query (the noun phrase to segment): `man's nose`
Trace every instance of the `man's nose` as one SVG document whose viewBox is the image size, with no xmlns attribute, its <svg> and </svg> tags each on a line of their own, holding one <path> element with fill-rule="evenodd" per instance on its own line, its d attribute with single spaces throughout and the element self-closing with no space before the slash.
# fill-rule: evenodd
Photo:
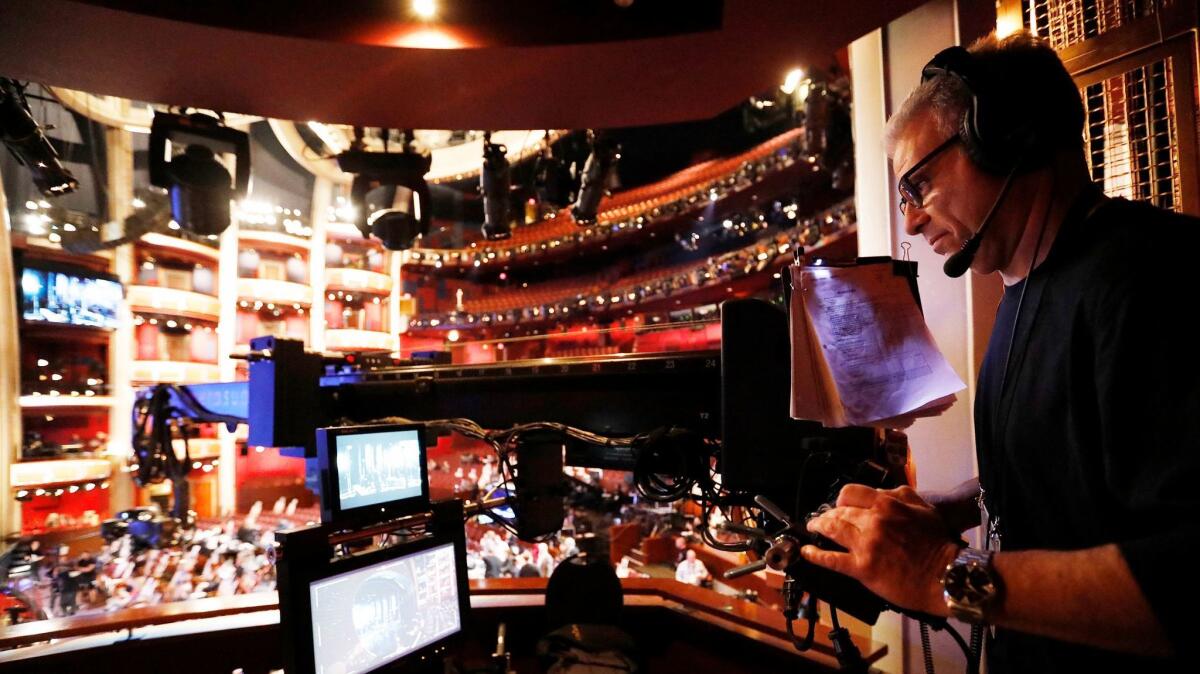
<svg viewBox="0 0 1200 674">
<path fill-rule="evenodd" d="M 924 209 L 909 204 L 904 215 L 904 231 L 910 236 L 915 236 L 920 234 L 922 229 L 928 222 L 930 218 Z"/>
</svg>

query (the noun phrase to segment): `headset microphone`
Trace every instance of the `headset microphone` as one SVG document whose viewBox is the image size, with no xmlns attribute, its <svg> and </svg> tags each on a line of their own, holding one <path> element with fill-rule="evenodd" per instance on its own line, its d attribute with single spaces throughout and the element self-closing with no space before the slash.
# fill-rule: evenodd
<svg viewBox="0 0 1200 674">
<path fill-rule="evenodd" d="M 949 257 L 944 263 L 943 270 L 946 275 L 951 278 L 958 278 L 965 274 L 972 264 L 982 238 L 983 228 L 964 243 L 961 249 Z"/>
<path fill-rule="evenodd" d="M 951 255 L 944 264 L 943 271 L 949 278 L 957 278 L 962 276 L 970 267 L 978 250 L 984 234 L 990 225 L 999 206 L 1006 195 L 1021 163 L 1019 162 L 1010 170 L 995 200 L 976 231 L 962 246 L 960 250 Z"/>
</svg>

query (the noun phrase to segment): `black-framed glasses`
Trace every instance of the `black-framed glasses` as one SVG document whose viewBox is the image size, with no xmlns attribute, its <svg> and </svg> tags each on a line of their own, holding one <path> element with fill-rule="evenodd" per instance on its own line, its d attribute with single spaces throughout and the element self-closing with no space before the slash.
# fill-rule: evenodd
<svg viewBox="0 0 1200 674">
<path fill-rule="evenodd" d="M 912 180 L 913 176 L 941 153 L 959 141 L 958 134 L 952 136 L 928 153 L 910 168 L 899 178 L 897 186 L 900 198 L 899 206 L 902 214 L 906 214 L 910 204 L 918 208 L 923 208 L 923 192 Z"/>
</svg>

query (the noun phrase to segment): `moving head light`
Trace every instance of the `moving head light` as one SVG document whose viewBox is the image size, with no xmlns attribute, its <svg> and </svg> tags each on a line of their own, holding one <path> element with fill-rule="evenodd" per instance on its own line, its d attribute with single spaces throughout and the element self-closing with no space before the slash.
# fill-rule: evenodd
<svg viewBox="0 0 1200 674">
<path fill-rule="evenodd" d="M 483 146 L 483 163 L 480 176 L 480 189 L 483 199 L 484 215 L 483 234 L 489 241 L 511 238 L 509 201 L 511 188 L 511 172 L 506 145 L 491 143 L 491 134 L 486 133 Z"/>
<path fill-rule="evenodd" d="M 44 134 L 43 130 L 33 117 L 24 93 L 24 87 L 13 80 L 0 77 L 0 138 L 19 163 L 27 167 L 31 171 L 34 183 L 45 197 L 55 197 L 74 192 L 78 187 L 78 181 L 60 162 L 57 153 Z"/>
<path fill-rule="evenodd" d="M 431 204 L 430 191 L 424 178 L 431 166 L 431 156 L 408 149 L 402 152 L 369 152 L 362 149 L 350 149 L 336 156 L 341 171 L 355 174 L 351 190 L 351 203 L 357 210 L 355 224 L 364 237 L 374 235 L 390 250 L 404 250 L 410 248 L 417 237 L 429 232 Z M 367 195 L 374 190 L 381 205 L 367 204 Z"/>
<path fill-rule="evenodd" d="M 230 202 L 233 198 L 244 198 L 248 191 L 250 175 L 250 147 L 248 134 L 224 126 L 219 118 L 199 113 L 186 115 L 156 112 L 153 119 L 149 147 L 150 160 L 149 171 L 151 184 L 168 190 L 174 219 L 184 229 L 205 236 L 217 236 L 231 223 Z M 233 153 L 236 158 L 236 178 L 217 160 L 216 153 Z M 168 159 L 168 142 L 183 146 L 185 151 Z"/>
<path fill-rule="evenodd" d="M 581 177 L 581 182 L 577 198 L 572 211 L 573 216 L 579 226 L 589 226 L 595 222 L 600 202 L 620 157 L 620 145 L 597 133 L 593 141 L 591 153 L 586 161 Z"/>
</svg>

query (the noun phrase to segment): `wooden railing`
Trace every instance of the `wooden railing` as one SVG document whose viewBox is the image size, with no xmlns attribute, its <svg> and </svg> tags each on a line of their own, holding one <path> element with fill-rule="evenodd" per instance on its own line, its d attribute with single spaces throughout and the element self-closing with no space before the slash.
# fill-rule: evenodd
<svg viewBox="0 0 1200 674">
<path fill-rule="evenodd" d="M 184 621 L 274 610 L 278 610 L 278 597 L 273 591 L 248 595 L 192 600 L 124 610 L 107 614 L 66 617 L 15 625 L 0 631 L 0 649 L 8 649 L 51 641 L 111 632 L 130 631 Z M 746 602 L 703 588 L 658 578 L 629 578 L 621 581 L 627 607 L 658 608 L 676 611 L 689 617 L 756 640 L 771 643 L 785 650 L 791 648 L 784 618 L 779 611 L 768 606 Z M 471 580 L 472 606 L 478 610 L 502 610 L 506 608 L 542 604 L 547 579 L 537 578 Z M 833 646 L 825 636 L 826 630 L 817 630 L 818 635 L 806 657 L 830 665 L 835 663 Z M 874 662 L 886 654 L 886 646 L 875 642 L 861 630 L 852 637 L 868 662 Z"/>
</svg>

